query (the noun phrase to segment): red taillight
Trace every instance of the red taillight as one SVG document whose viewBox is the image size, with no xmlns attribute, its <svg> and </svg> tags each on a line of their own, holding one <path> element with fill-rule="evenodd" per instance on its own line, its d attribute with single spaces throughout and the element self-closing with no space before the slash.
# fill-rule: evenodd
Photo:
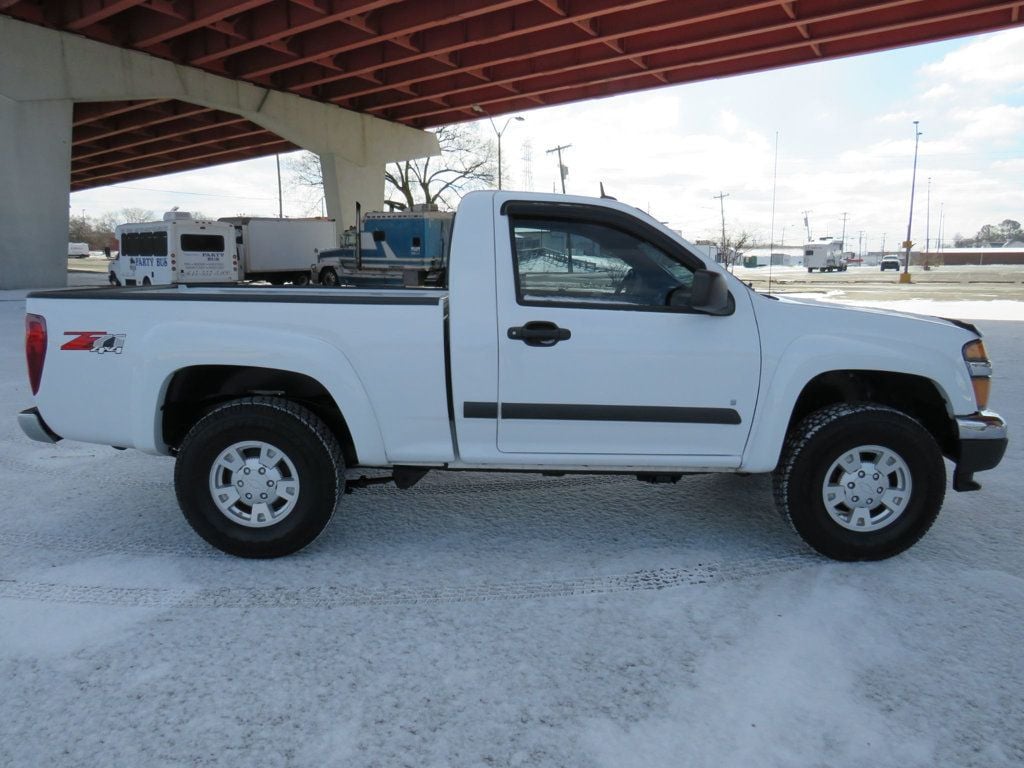
<svg viewBox="0 0 1024 768">
<path fill-rule="evenodd" d="M 33 395 L 38 393 L 45 360 L 47 341 L 47 331 L 44 316 L 28 313 L 26 317 L 26 333 L 25 342 L 29 381 Z"/>
</svg>

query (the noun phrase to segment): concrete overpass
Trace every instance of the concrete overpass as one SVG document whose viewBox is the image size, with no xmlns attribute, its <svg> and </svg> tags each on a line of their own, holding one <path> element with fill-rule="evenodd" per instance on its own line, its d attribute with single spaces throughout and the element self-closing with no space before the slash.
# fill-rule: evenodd
<svg viewBox="0 0 1024 768">
<path fill-rule="evenodd" d="M 455 0 L 0 0 L 0 48 L 6 55 L 0 74 L 0 163 L 4 181 L 0 188 L 0 287 L 54 285 L 63 282 L 67 192 L 302 147 L 319 153 L 323 162 L 329 213 L 345 223 L 357 198 L 369 208 L 382 202 L 384 163 L 436 152 L 436 142 L 422 128 L 537 107 L 856 54 L 1020 25 L 1023 0 Z"/>
</svg>

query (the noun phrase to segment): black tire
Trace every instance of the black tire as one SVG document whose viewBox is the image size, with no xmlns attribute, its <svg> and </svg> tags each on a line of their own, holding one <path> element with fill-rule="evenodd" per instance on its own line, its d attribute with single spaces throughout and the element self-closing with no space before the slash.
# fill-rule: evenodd
<svg viewBox="0 0 1024 768">
<path fill-rule="evenodd" d="M 823 555 L 842 561 L 879 560 L 897 555 L 915 544 L 931 527 L 942 505 L 946 482 L 945 467 L 940 449 L 932 435 L 917 421 L 895 409 L 872 404 L 841 404 L 822 409 L 808 416 L 793 430 L 784 446 L 780 462 L 773 475 L 773 490 L 777 509 L 807 544 Z M 909 499 L 898 514 L 883 509 L 881 504 L 865 513 L 874 521 L 878 509 L 878 528 L 858 532 L 840 525 L 829 512 L 824 499 L 827 473 L 842 456 L 859 447 L 877 446 L 892 452 L 902 463 L 910 480 Z M 881 484 L 894 483 L 898 473 L 887 475 L 883 470 Z M 852 506 L 849 513 L 848 524 L 854 521 Z M 832 471 L 846 478 L 841 467 Z M 829 481 L 835 484 L 837 475 L 833 474 Z M 887 514 L 893 518 L 885 523 Z"/>
<path fill-rule="evenodd" d="M 149 277 L 144 277 L 142 283 L 143 286 L 150 286 L 151 282 Z"/>
<path fill-rule="evenodd" d="M 320 271 L 320 281 L 321 285 L 333 287 L 338 286 L 340 282 L 336 271 L 330 267 L 326 267 Z"/>
<path fill-rule="evenodd" d="M 289 401 L 271 397 L 250 397 L 225 403 L 215 408 L 193 426 L 181 443 L 175 468 L 175 486 L 179 504 L 189 525 L 206 541 L 226 553 L 246 558 L 274 558 L 294 553 L 311 543 L 326 527 L 345 490 L 344 460 L 337 440 L 320 418 L 305 408 Z M 242 522 L 245 516 L 228 517 L 215 503 L 212 477 L 219 458 L 229 447 L 246 442 L 265 443 L 278 450 L 290 464 L 285 474 L 273 468 L 274 478 L 287 483 L 293 469 L 297 488 L 294 500 L 286 501 L 282 498 L 283 507 L 292 506 L 278 522 L 258 522 L 263 527 L 252 527 L 257 508 L 252 506 L 249 522 Z M 242 478 L 241 470 L 227 479 L 234 491 L 234 477 Z M 244 502 L 239 497 L 236 507 L 244 512 Z M 271 475 L 260 471 L 270 485 Z"/>
<path fill-rule="evenodd" d="M 307 274 L 300 274 L 293 277 L 292 283 L 297 286 L 308 286 L 310 283 L 310 276 Z"/>
</svg>

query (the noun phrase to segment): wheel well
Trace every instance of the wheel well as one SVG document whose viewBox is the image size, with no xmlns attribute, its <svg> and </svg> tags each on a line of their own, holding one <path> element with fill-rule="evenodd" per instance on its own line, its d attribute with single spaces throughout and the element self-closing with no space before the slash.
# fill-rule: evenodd
<svg viewBox="0 0 1024 768">
<path fill-rule="evenodd" d="M 355 466 L 358 462 L 354 442 L 344 417 L 333 398 L 321 383 L 310 377 L 296 372 L 265 368 L 240 366 L 193 366 L 176 372 L 169 383 L 162 409 L 162 433 L 164 442 L 175 451 L 191 427 L 212 408 L 222 402 L 250 395 L 265 395 L 279 397 L 301 404 L 319 416 L 338 438 L 347 466 Z"/>
<path fill-rule="evenodd" d="M 933 435 L 944 454 L 951 455 L 956 449 L 956 438 L 946 401 L 934 382 L 924 377 L 914 375 L 879 371 L 850 370 L 828 372 L 817 376 L 805 385 L 794 407 L 786 434 L 807 415 L 824 407 L 838 403 L 867 402 L 890 406 L 918 420 Z"/>
</svg>

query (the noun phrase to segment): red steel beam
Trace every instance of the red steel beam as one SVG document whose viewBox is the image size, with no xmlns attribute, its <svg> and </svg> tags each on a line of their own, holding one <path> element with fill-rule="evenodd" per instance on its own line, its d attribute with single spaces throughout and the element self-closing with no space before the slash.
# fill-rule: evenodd
<svg viewBox="0 0 1024 768">
<path fill-rule="evenodd" d="M 63 26 L 67 31 L 79 31 L 99 23 L 124 11 L 142 4 L 146 0 L 84 0 L 79 4 L 81 9 L 79 14 L 68 17 Z"/>
<path fill-rule="evenodd" d="M 304 12 L 310 9 L 305 5 L 302 9 L 296 9 L 276 4 L 251 14 L 245 21 L 249 31 L 250 39 L 241 43 L 216 45 L 206 45 L 204 52 L 188 57 L 188 62 L 195 66 L 203 66 L 243 52 L 295 37 L 336 22 L 343 22 L 347 19 L 368 14 L 378 9 L 394 4 L 397 0 L 374 0 L 370 2 L 357 1 L 324 3 L 333 10 L 326 13 L 313 12 L 307 16 Z"/>
<path fill-rule="evenodd" d="M 132 47 L 148 48 L 171 39 L 214 24 L 227 18 L 266 4 L 272 0 L 194 0 L 191 14 L 183 20 L 164 20 L 152 16 L 132 27 Z"/>
<path fill-rule="evenodd" d="M 94 133 L 86 131 L 77 130 L 73 131 L 73 146 L 88 143 L 123 134 L 137 132 L 146 128 L 187 118 L 194 118 L 200 115 L 214 113 L 214 109 L 176 102 L 173 111 L 166 111 L 157 109 L 139 110 L 139 115 L 136 119 L 114 125 L 104 126 Z"/>
<path fill-rule="evenodd" d="M 136 148 L 150 144 L 154 144 L 209 130 L 248 123 L 247 119 L 240 117 L 235 117 L 228 119 L 223 119 L 213 123 L 201 123 L 188 126 L 175 127 L 167 126 L 167 133 L 142 132 L 130 140 L 120 140 L 107 146 L 97 145 L 94 140 L 84 140 L 75 143 L 80 144 L 80 149 L 74 152 L 74 160 L 79 161 Z"/>
<path fill-rule="evenodd" d="M 556 65 L 549 62 L 553 55 L 590 49 L 598 54 L 597 59 L 630 59 L 645 53 L 640 44 L 628 45 L 629 39 L 659 33 L 680 34 L 692 28 L 698 41 L 707 33 L 701 26 L 733 22 L 753 24 L 737 34 L 755 34 L 768 29 L 784 29 L 792 24 L 770 24 L 766 15 L 753 17 L 753 22 L 746 22 L 752 11 L 774 10 L 779 3 L 771 2 L 746 7 L 742 10 L 732 9 L 700 13 L 684 18 L 678 17 L 678 7 L 653 9 L 646 15 L 628 14 L 632 19 L 625 28 L 609 24 L 603 25 L 615 29 L 614 33 L 599 34 L 595 37 L 575 35 L 534 35 L 525 41 L 513 39 L 502 44 L 471 48 L 461 54 L 459 68 L 446 72 L 429 73 L 405 68 L 379 85 L 346 92 L 325 94 L 332 101 L 348 100 L 413 85 L 413 92 L 432 97 L 444 86 L 424 92 L 421 85 L 439 79 L 447 79 L 453 75 L 481 73 L 476 79 L 494 82 L 502 79 L 500 65 L 519 64 L 521 78 L 524 64 L 536 71 L 539 67 L 558 69 L 574 64 L 574 60 L 563 56 Z M 671 46 L 675 36 L 666 36 L 663 45 Z M 900 4 L 920 2 L 924 0 L 891 0 Z M 606 47 L 609 43 L 617 46 L 618 54 L 610 52 Z"/>
<path fill-rule="evenodd" d="M 760 64 L 758 59 L 808 48 L 808 42 L 802 38 L 797 42 L 771 46 L 703 59 L 663 64 L 643 72 L 615 72 L 583 76 L 560 83 L 551 75 L 542 75 L 548 80 L 536 87 L 523 89 L 523 95 L 549 97 L 553 94 L 575 92 L 575 96 L 558 101 L 586 98 L 584 88 L 612 83 L 624 84 L 632 79 L 658 73 L 664 74 L 673 84 L 772 68 L 810 61 L 805 56 L 781 63 Z M 884 46 L 870 42 L 835 55 L 849 55 L 930 40 L 964 35 L 964 28 L 960 24 L 951 29 L 942 25 L 1009 10 L 1019 2 L 1004 2 L 989 5 L 983 8 L 971 8 L 916 20 L 900 22 L 839 34 L 818 37 L 814 40 L 819 46 L 888 33 L 939 25 L 940 29 L 931 33 L 925 32 L 917 38 L 903 40 L 898 38 L 887 41 Z M 453 123 L 465 119 L 464 109 L 475 104 L 487 106 L 513 102 L 517 97 L 504 94 L 483 99 L 472 99 L 443 109 L 431 108 L 390 116 L 399 121 L 428 126 L 443 124 L 447 115 Z M 978 25 L 979 30 L 1004 28 L 1014 25 L 1007 13 L 1004 22 L 987 21 Z M 744 61 L 748 63 L 738 67 L 721 67 Z M 624 87 L 605 92 L 601 95 L 624 91 Z M 697 73 L 683 74 L 689 69 Z M 545 103 L 552 103 L 548 98 L 544 98 Z"/>
<path fill-rule="evenodd" d="M 267 149 L 267 154 L 272 154 L 276 151 L 290 151 L 296 147 L 289 142 L 276 136 L 263 141 L 259 141 L 239 147 L 203 151 L 196 155 L 188 154 L 177 158 L 156 163 L 147 163 L 135 170 L 144 171 L 150 175 L 158 175 L 164 173 L 173 172 L 173 167 L 179 164 L 214 159 L 240 152 Z M 124 172 L 114 171 L 91 175 L 85 179 L 78 179 L 78 183 L 88 183 L 97 182 L 117 176 Z M 271 151 L 270 147 L 276 148 Z"/>
<path fill-rule="evenodd" d="M 75 106 L 73 121 L 73 126 L 75 127 L 129 112 L 145 109 L 149 107 L 167 102 L 167 99 L 152 99 L 141 101 L 103 102 L 87 103 L 81 103 Z"/>
<path fill-rule="evenodd" d="M 629 3 L 618 0 L 589 0 L 585 10 L 577 10 L 573 16 L 553 15 L 546 6 L 537 5 L 511 9 L 489 17 L 450 24 L 423 31 L 419 36 L 424 52 L 400 51 L 387 56 L 376 50 L 366 50 L 346 57 L 342 63 L 343 73 L 324 72 L 315 77 L 285 78 L 281 86 L 294 91 L 303 91 L 337 81 L 386 71 L 405 65 L 395 79 L 412 82 L 432 57 L 438 54 L 459 54 L 460 66 L 456 69 L 473 69 L 486 65 L 477 60 L 470 65 L 461 64 L 467 49 L 473 50 L 505 43 L 499 50 L 510 51 L 514 57 L 516 49 L 523 50 L 524 42 L 541 34 L 556 35 L 563 41 L 567 33 L 575 43 L 592 42 L 593 38 L 580 36 L 575 23 L 602 23 L 602 16 L 619 15 L 645 18 L 653 13 L 667 13 L 672 19 L 678 19 L 678 0 L 633 0 Z M 779 0 L 727 0 L 699 0 L 687 4 L 685 9 L 695 17 L 719 18 L 777 6 Z"/>
<path fill-rule="evenodd" d="M 399 82 L 398 86 L 415 85 L 412 96 L 384 98 L 368 103 L 359 101 L 360 110 L 376 112 L 432 99 L 440 95 L 449 96 L 473 91 L 491 85 L 513 84 L 526 77 L 584 69 L 600 64 L 616 61 L 634 61 L 642 70 L 646 65 L 636 60 L 652 55 L 717 45 L 790 31 L 798 27 L 850 18 L 865 13 L 898 8 L 923 1 L 919 0 L 885 0 L 866 7 L 825 13 L 797 20 L 787 18 L 772 25 L 759 18 L 739 17 L 737 28 L 714 35 L 698 28 L 681 40 L 680 35 L 688 30 L 679 28 L 695 25 L 690 21 L 678 21 L 622 30 L 621 34 L 600 36 L 589 40 L 548 47 L 544 50 L 526 49 L 517 56 L 504 49 L 494 63 L 486 65 L 487 80 L 481 83 L 478 78 L 464 77 L 461 86 L 450 85 L 454 72 L 428 78 Z M 389 82 L 379 86 L 363 89 L 346 97 L 384 93 L 397 87 Z M 595 43 L 616 41 L 620 52 L 612 56 Z M 472 65 L 459 70 L 465 72 L 476 68 Z M 556 56 L 573 51 L 575 56 Z"/>
<path fill-rule="evenodd" d="M 306 63 L 312 63 L 351 51 L 398 38 L 408 37 L 454 18 L 462 20 L 489 14 L 501 9 L 523 4 L 530 0 L 498 0 L 486 5 L 476 0 L 449 0 L 437 4 L 417 2 L 400 5 L 391 10 L 384 9 L 372 18 L 376 33 L 352 29 L 320 28 L 299 38 L 295 43 L 298 53 L 296 57 L 284 57 L 272 51 L 251 52 L 232 63 L 232 71 L 242 79 L 259 78 Z"/>
<path fill-rule="evenodd" d="M 265 138 L 269 136 L 277 140 L 284 140 L 265 129 L 259 128 L 254 126 L 247 130 L 237 131 L 225 130 L 215 125 L 214 130 L 220 131 L 217 135 L 204 138 L 193 137 L 187 140 L 183 140 L 176 145 L 166 146 L 141 153 L 132 153 L 123 147 L 116 150 L 129 152 L 128 156 L 95 163 L 87 164 L 76 162 L 72 164 L 72 175 L 94 175 L 94 171 L 114 166 L 122 166 L 126 163 L 135 163 L 157 157 L 180 153 L 183 148 L 194 148 L 215 145 L 224 148 L 225 142 L 248 139 L 259 136 Z M 165 137 L 165 141 L 179 138 L 175 137 Z M 80 161 L 82 157 L 75 160 Z"/>
</svg>

